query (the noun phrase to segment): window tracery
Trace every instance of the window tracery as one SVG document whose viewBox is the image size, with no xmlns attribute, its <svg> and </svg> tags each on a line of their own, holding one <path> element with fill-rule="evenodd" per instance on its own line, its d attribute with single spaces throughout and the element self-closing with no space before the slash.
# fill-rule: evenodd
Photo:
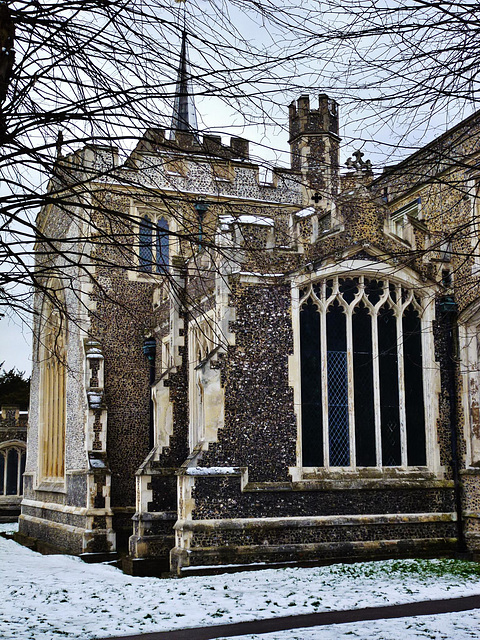
<svg viewBox="0 0 480 640">
<path fill-rule="evenodd" d="M 311 285 L 300 292 L 300 346 L 303 467 L 401 467 L 426 465 L 425 405 L 424 400 L 422 337 L 423 300 L 417 293 L 387 279 L 379 280 L 359 276 L 350 278 L 332 277 Z"/>
</svg>

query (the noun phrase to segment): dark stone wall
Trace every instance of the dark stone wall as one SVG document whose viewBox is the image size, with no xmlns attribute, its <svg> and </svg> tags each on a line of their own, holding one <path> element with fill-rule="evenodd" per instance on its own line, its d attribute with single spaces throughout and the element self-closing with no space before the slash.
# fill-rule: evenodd
<svg viewBox="0 0 480 640">
<path fill-rule="evenodd" d="M 176 511 L 177 507 L 177 476 L 172 474 L 173 475 L 153 475 L 152 477 L 151 484 L 153 499 L 148 505 L 149 512 L 155 512 Z"/>
<path fill-rule="evenodd" d="M 293 392 L 288 383 L 288 355 L 292 353 L 293 343 L 290 315 L 291 296 L 289 286 L 266 287 L 256 286 L 236 286 L 232 296 L 232 303 L 236 309 L 236 320 L 231 328 L 235 335 L 235 347 L 231 348 L 225 359 L 224 375 L 225 387 L 225 426 L 219 430 L 217 443 L 212 444 L 202 458 L 202 466 L 248 466 L 250 481 L 277 481 L 289 479 L 288 467 L 296 465 L 296 421 L 293 404 Z"/>
<path fill-rule="evenodd" d="M 202 532 L 195 531 L 192 547 L 193 551 L 197 548 L 233 547 L 250 547 L 253 554 L 255 546 L 273 546 L 298 545 L 298 560 L 303 554 L 300 545 L 311 545 L 321 543 L 327 543 L 331 545 L 342 543 L 368 542 L 373 541 L 425 540 L 431 538 L 455 538 L 455 523 L 450 522 L 420 523 L 413 523 L 395 522 L 397 523 L 347 525 L 311 526 L 300 527 L 296 524 L 290 527 L 273 528 L 269 527 L 248 528 L 243 529 L 206 531 Z"/>
<path fill-rule="evenodd" d="M 87 506 L 87 479 L 86 475 L 74 474 L 76 475 L 68 475 L 66 481 L 67 485 L 67 489 L 65 503 L 72 506 L 85 507 Z"/>
<path fill-rule="evenodd" d="M 378 480 L 379 486 L 375 489 L 363 489 L 291 491 L 281 491 L 269 490 L 240 492 L 239 477 L 207 477 L 196 477 L 194 492 L 195 506 L 193 517 L 198 520 L 217 518 L 245 518 L 319 516 L 340 515 L 426 513 L 447 513 L 454 510 L 453 492 L 451 487 L 399 489 L 382 487 L 382 481 Z"/>
<path fill-rule="evenodd" d="M 63 552 L 71 554 L 80 554 L 83 550 L 83 542 L 81 534 L 74 533 L 66 527 L 64 528 L 58 526 L 54 527 L 48 525 L 48 521 L 44 523 L 21 519 L 21 535 L 36 540 L 39 548 L 44 548 L 44 545 L 55 550 L 57 552 Z M 22 537 L 18 541 L 23 542 Z M 52 512 L 49 515 L 49 520 L 52 519 L 50 516 Z M 64 524 L 71 524 L 68 521 Z"/>
</svg>

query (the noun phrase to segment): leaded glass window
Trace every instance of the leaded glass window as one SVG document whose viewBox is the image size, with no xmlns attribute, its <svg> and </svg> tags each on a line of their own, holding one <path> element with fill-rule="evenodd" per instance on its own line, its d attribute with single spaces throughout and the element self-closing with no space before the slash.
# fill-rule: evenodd
<svg viewBox="0 0 480 640">
<path fill-rule="evenodd" d="M 152 236 L 152 222 L 148 216 L 144 216 L 141 221 L 139 227 L 139 260 L 140 268 L 142 271 L 150 273 L 152 270 L 153 257 Z"/>
<path fill-rule="evenodd" d="M 421 296 L 397 283 L 358 276 L 353 278 L 333 277 L 311 285 L 300 292 L 300 337 L 303 467 L 401 467 L 426 465 L 425 411 L 423 381 L 422 332 L 423 302 Z"/>
<path fill-rule="evenodd" d="M 169 259 L 169 225 L 167 220 L 163 217 L 157 222 L 156 231 L 156 267 L 157 273 L 163 273 L 168 271 Z"/>
<path fill-rule="evenodd" d="M 170 237 L 169 222 L 165 217 L 161 217 L 157 220 L 152 215 L 146 215 L 141 218 L 138 231 L 139 251 L 139 262 L 140 270 L 147 273 L 163 273 L 167 272 L 169 268 L 170 252 Z"/>
</svg>

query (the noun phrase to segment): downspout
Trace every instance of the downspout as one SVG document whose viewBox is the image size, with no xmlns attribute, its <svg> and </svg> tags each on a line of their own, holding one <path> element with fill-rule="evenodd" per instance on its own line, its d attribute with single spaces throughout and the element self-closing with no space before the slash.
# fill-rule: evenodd
<svg viewBox="0 0 480 640">
<path fill-rule="evenodd" d="M 155 367 L 156 345 L 156 340 L 150 337 L 145 339 L 143 343 L 143 354 L 147 357 L 149 364 L 149 382 L 150 386 L 149 409 L 149 450 L 153 449 L 154 445 L 154 417 L 153 402 L 151 392 L 151 388 L 155 381 Z"/>
<path fill-rule="evenodd" d="M 439 310 L 442 316 L 446 336 L 447 376 L 447 386 L 449 401 L 450 438 L 452 469 L 454 488 L 455 509 L 457 520 L 457 553 L 464 555 L 467 551 L 465 536 L 462 503 L 462 487 L 460 479 L 460 470 L 461 464 L 458 443 L 458 415 L 457 406 L 458 374 L 457 370 L 458 358 L 458 339 L 457 306 L 452 296 L 443 296 L 439 302 Z"/>
</svg>

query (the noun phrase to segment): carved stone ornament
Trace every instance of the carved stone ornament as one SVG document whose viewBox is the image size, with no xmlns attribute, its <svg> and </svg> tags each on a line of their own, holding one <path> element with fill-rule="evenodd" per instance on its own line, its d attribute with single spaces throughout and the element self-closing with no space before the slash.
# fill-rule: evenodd
<svg viewBox="0 0 480 640">
<path fill-rule="evenodd" d="M 353 153 L 355 160 L 349 157 L 345 164 L 349 170 L 350 169 L 355 170 L 356 175 L 361 175 L 372 172 L 372 165 L 370 160 L 363 161 L 364 153 L 358 150 Z"/>
</svg>

